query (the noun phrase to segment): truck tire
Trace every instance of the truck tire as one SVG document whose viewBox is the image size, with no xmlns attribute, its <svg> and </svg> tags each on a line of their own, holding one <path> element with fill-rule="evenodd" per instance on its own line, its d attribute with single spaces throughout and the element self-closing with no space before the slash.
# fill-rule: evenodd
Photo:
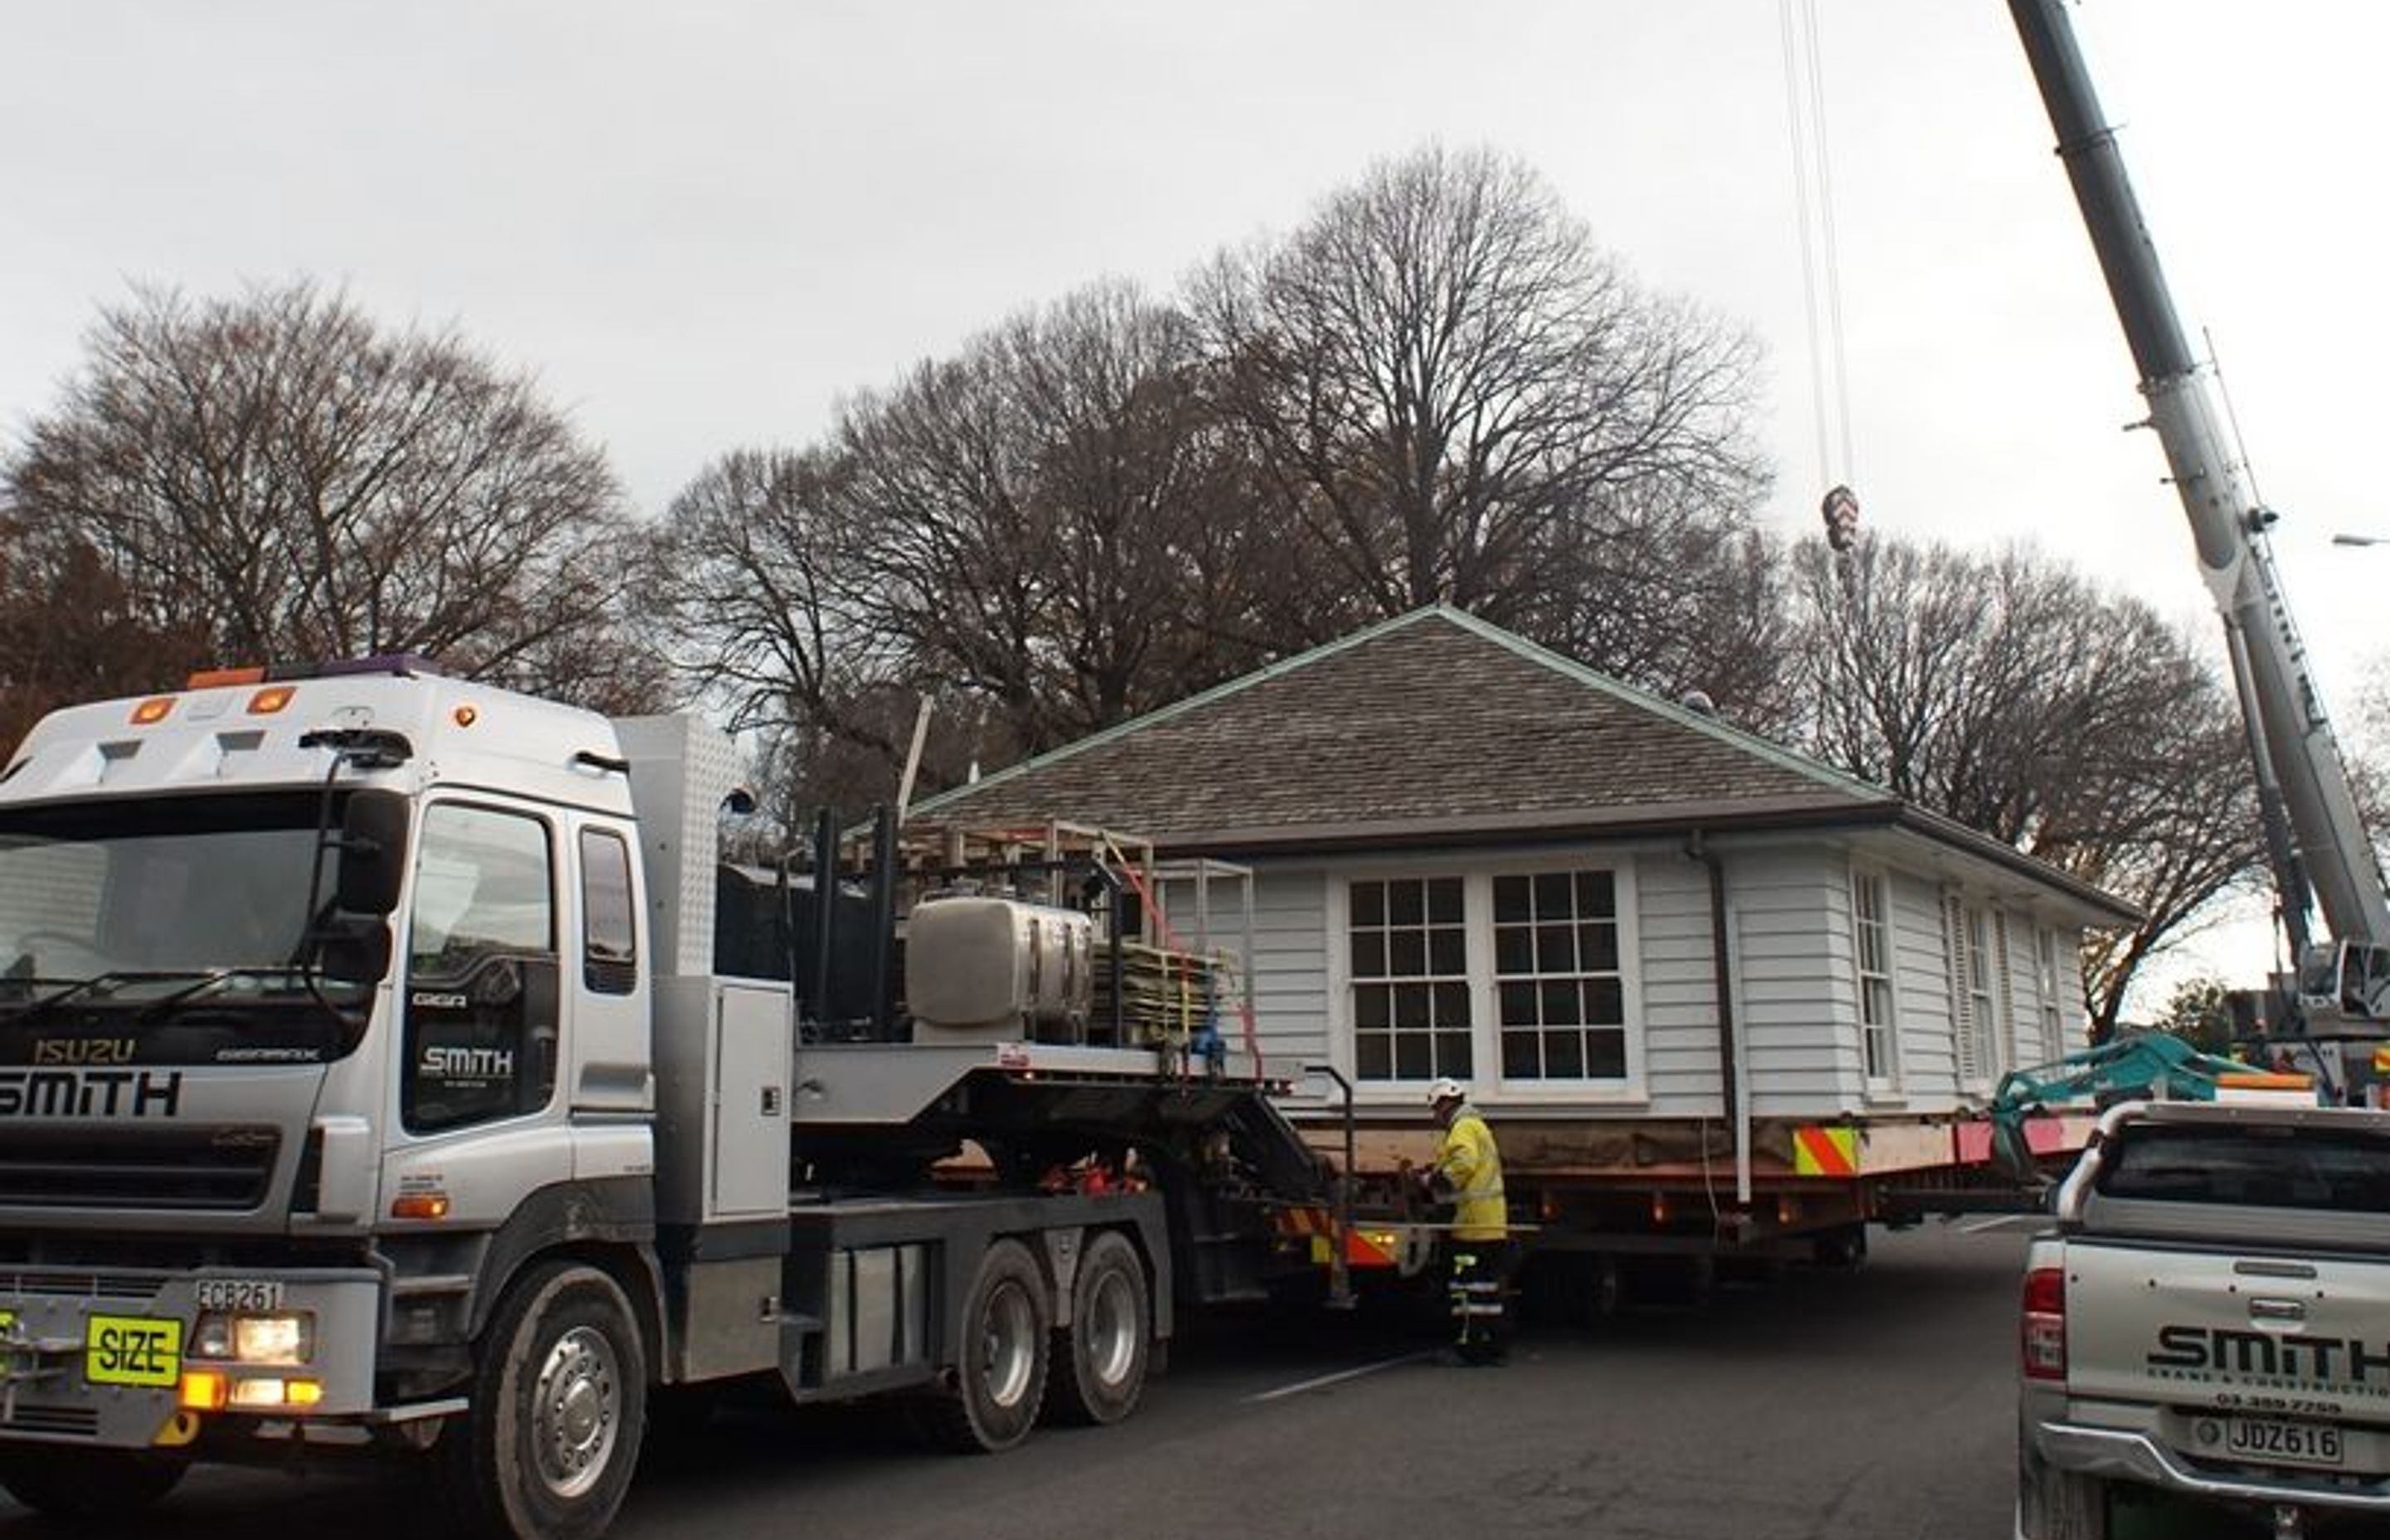
<svg viewBox="0 0 2390 1540">
<path fill-rule="evenodd" d="M 467 1532 L 503 1540 L 592 1540 L 610 1523 L 631 1480 L 644 1431 L 646 1362 L 629 1302 L 613 1279 L 594 1266 L 556 1261 L 533 1269 L 509 1288 L 483 1335 L 466 1414 L 451 1421 L 433 1446 L 443 1500 Z"/>
<path fill-rule="evenodd" d="M 1049 1372 L 1053 1315 L 1044 1277 L 1028 1251 L 1017 1240 L 998 1239 L 983 1255 L 958 1323 L 955 1388 L 922 1407 L 921 1425 L 934 1443 L 963 1453 L 994 1453 L 1016 1446 L 1030 1434 L 1043 1402 Z"/>
<path fill-rule="evenodd" d="M 1117 1230 L 1097 1233 L 1082 1255 L 1073 1290 L 1072 1326 L 1056 1335 L 1052 1345 L 1060 1371 L 1049 1375 L 1047 1411 L 1056 1420 L 1077 1425 L 1103 1425 L 1120 1421 L 1136 1410 L 1148 1375 L 1152 1328 L 1150 1287 L 1135 1247 Z"/>
<path fill-rule="evenodd" d="M 2050 1467 L 2027 1448 L 2020 1451 L 2015 1524 L 2018 1540 L 2110 1540 L 2110 1484 L 2101 1478 Z"/>
<path fill-rule="evenodd" d="M 0 1451 L 0 1486 L 25 1507 L 71 1528 L 123 1533 L 122 1525 L 158 1503 L 178 1484 L 189 1465 L 186 1459 L 141 1450 L 17 1444 Z"/>
</svg>

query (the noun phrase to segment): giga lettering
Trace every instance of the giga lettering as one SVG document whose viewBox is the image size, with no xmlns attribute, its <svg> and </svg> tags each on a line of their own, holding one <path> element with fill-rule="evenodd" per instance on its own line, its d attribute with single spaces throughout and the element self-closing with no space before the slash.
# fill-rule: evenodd
<svg viewBox="0 0 2390 1540">
<path fill-rule="evenodd" d="M 182 1072 L 129 1071 L 125 1070 L 32 1071 L 0 1071 L 0 1117 L 173 1117 L 177 1115 Z"/>
<path fill-rule="evenodd" d="M 421 1073 L 455 1079 L 502 1079 L 513 1076 L 515 1057 L 512 1051 L 494 1048 L 456 1046 L 427 1046 L 422 1053 Z"/>
<path fill-rule="evenodd" d="M 2152 1369 L 2201 1372 L 2227 1375 L 2362 1382 L 2371 1380 L 2390 1380 L 2390 1342 L 2375 1343 L 2354 1339 L 2282 1337 L 2251 1330 L 2167 1324 L 2157 1328 L 2158 1348 L 2147 1354 L 2146 1363 Z"/>
</svg>

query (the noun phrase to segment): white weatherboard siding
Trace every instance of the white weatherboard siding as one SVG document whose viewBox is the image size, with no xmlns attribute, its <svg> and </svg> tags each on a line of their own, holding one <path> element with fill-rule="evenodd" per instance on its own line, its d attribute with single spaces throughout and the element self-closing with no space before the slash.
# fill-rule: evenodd
<svg viewBox="0 0 2390 1540">
<path fill-rule="evenodd" d="M 1722 1117 L 1720 1052 L 1707 872 L 1702 865 L 1672 852 L 1648 852 L 1635 857 L 1640 941 L 1641 1019 L 1649 1111 L 1654 1117 Z"/>
<path fill-rule="evenodd" d="M 1256 869 L 1253 924 L 1255 956 L 1253 965 L 1256 1021 L 1262 1054 L 1272 1070 L 1330 1060 L 1328 945 L 1324 876 L 1317 870 Z"/>
<path fill-rule="evenodd" d="M 1727 857 L 1728 888 L 1737 947 L 1738 1023 L 1753 1116 L 1818 1116 L 1862 1105 L 1863 1080 L 1847 872 L 1839 853 L 1818 846 L 1730 853 Z"/>
</svg>

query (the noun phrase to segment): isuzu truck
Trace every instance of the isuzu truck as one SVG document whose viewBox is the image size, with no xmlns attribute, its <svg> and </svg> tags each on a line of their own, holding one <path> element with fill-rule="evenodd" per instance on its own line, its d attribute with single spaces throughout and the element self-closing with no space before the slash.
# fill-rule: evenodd
<svg viewBox="0 0 2390 1540">
<path fill-rule="evenodd" d="M 473 1533 L 568 1540 L 605 1530 L 624 1494 L 651 1410 L 736 1381 L 805 1401 L 903 1396 L 933 1435 L 966 1449 L 1004 1449 L 1049 1418 L 1109 1423 L 1132 1412 L 1178 1307 L 1261 1292 L 1277 1268 L 1310 1265 L 1282 1236 L 1317 1193 L 1317 1164 L 1274 1110 L 1256 1061 L 1104 1028 L 1106 931 L 1137 905 L 1111 899 L 1051 901 L 950 872 L 917 872 L 922 897 L 897 910 L 893 838 L 871 872 L 830 859 L 734 868 L 716 859 L 724 810 L 741 806 L 730 742 L 689 716 L 616 719 L 450 677 L 400 660 L 199 676 L 175 692 L 64 709 L 42 721 L 0 773 L 0 1485 L 39 1511 L 117 1521 L 164 1496 L 194 1460 L 317 1457 L 379 1448 L 428 1458 L 441 1495 Z"/>
</svg>

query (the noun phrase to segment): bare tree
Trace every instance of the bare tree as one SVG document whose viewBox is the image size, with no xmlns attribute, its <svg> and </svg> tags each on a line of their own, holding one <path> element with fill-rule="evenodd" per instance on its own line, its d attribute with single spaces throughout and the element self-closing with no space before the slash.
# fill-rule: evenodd
<svg viewBox="0 0 2390 1540">
<path fill-rule="evenodd" d="M 839 706 L 858 687 L 891 670 L 885 623 L 873 610 L 836 520 L 829 487 L 842 472 L 827 452 L 736 451 L 714 462 L 677 496 L 667 512 L 661 607 L 671 619 L 673 665 L 693 685 L 722 701 L 733 730 L 837 729 Z M 892 746 L 871 734 L 866 744 L 884 751 Z"/>
<path fill-rule="evenodd" d="M 1742 426 L 1750 396 L 1754 344 L 1685 304 L 1639 292 L 1529 170 L 1492 155 L 1429 149 L 1379 167 L 1356 186 L 1331 197 L 1291 239 L 1219 259 L 1197 280 L 1191 302 L 1216 357 L 1224 405 L 1252 436 L 1258 481 L 1275 522 L 1318 551 L 1333 584 L 1313 603 L 1314 640 L 1366 619 L 1443 600 L 1534 635 L 1548 621 L 1571 649 L 1605 639 L 1581 621 L 1612 573 L 1657 564 L 1644 546 L 1661 509 L 1676 559 L 1735 554 L 1731 541 L 1678 538 L 1702 523 L 1728 535 L 1744 530 L 1765 473 Z M 1586 661 L 1609 668 L 1630 661 L 1595 651 Z"/>
<path fill-rule="evenodd" d="M 1022 751 L 1037 751 L 1178 698 L 1258 661 L 1267 593 L 1283 590 L 1288 563 L 1265 557 L 1237 440 L 1221 431 L 1201 390 L 1193 335 L 1182 318 L 1123 285 L 1103 285 L 1016 317 L 947 361 L 925 363 L 893 391 L 859 397 L 845 413 L 838 438 L 840 521 L 890 633 L 903 640 L 912 675 L 992 701 Z"/>
<path fill-rule="evenodd" d="M 70 678 L 19 654 L 5 663 L 20 696 L 154 686 L 160 664 L 419 652 L 469 674 L 622 703 L 651 696 L 657 676 L 622 652 L 619 629 L 639 543 L 605 458 L 537 399 L 529 379 L 506 375 L 452 334 L 383 334 L 344 298 L 302 282 L 196 302 L 171 289 L 138 289 L 131 303 L 105 309 L 87 337 L 85 366 L 4 467 L 8 558 L 0 612 L 20 616 L 60 586 L 89 595 L 96 607 L 81 623 L 156 638 L 156 648 L 114 678 Z"/>
<path fill-rule="evenodd" d="M 2146 605 L 2099 588 L 2065 568 L 2017 549 L 1985 557 L 1872 536 L 1838 558 L 1820 541 L 1805 541 L 1795 553 L 1800 669 L 1807 707 L 1800 735 L 1810 752 L 2115 892 L 2147 915 L 2139 928 L 2096 939 L 2085 956 L 2086 998 L 2097 1029 L 2113 1027 L 2137 969 L 2182 935 L 2212 900 L 2261 869 L 2254 792 L 2239 722 L 2227 693 L 2191 641 L 2167 628 Z"/>
</svg>

